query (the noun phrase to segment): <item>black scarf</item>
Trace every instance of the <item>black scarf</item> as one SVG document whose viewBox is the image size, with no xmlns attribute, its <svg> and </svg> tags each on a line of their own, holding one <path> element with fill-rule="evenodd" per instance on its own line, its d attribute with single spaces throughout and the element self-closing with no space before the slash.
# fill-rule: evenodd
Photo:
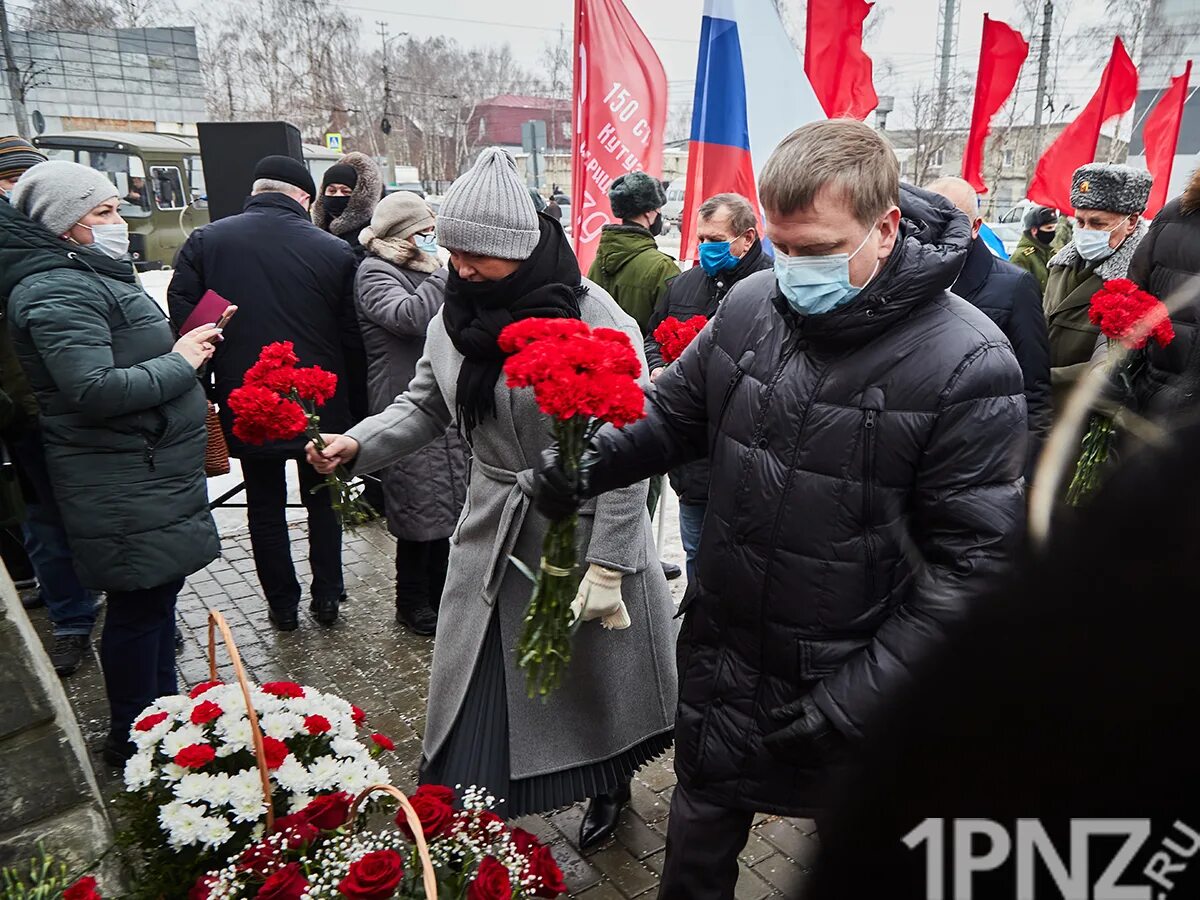
<svg viewBox="0 0 1200 900">
<path fill-rule="evenodd" d="M 540 240 L 533 254 L 513 273 L 498 282 L 469 282 L 460 278 L 452 265 L 449 270 L 443 310 L 443 320 L 452 343 L 464 357 L 457 381 L 457 409 L 459 425 L 467 436 L 485 418 L 495 414 L 495 387 L 507 355 L 498 346 L 499 333 L 509 324 L 529 317 L 580 318 L 579 298 L 584 294 L 578 262 L 559 224 L 545 215 L 539 215 Z"/>
</svg>

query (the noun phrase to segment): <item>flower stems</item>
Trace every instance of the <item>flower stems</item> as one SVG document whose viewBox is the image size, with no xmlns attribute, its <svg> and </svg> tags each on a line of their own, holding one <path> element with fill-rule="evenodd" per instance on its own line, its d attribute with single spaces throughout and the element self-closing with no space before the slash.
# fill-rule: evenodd
<svg viewBox="0 0 1200 900">
<path fill-rule="evenodd" d="M 362 498 L 362 485 L 353 483 L 351 474 L 340 464 L 334 472 L 326 476 L 323 484 L 310 489 L 314 492 L 321 490 L 329 490 L 331 504 L 344 531 L 353 531 L 377 517 L 378 513 Z M 319 417 L 313 410 L 306 408 L 308 415 L 307 437 L 312 440 L 318 451 L 325 450 L 326 444 L 321 435 L 319 425 Z"/>
<path fill-rule="evenodd" d="M 1104 415 L 1092 414 L 1089 427 L 1082 440 L 1081 453 L 1076 465 L 1075 472 L 1067 492 L 1067 502 L 1072 506 L 1078 506 L 1100 486 L 1103 468 L 1107 462 L 1112 444 L 1114 429 L 1113 421 Z"/>
</svg>

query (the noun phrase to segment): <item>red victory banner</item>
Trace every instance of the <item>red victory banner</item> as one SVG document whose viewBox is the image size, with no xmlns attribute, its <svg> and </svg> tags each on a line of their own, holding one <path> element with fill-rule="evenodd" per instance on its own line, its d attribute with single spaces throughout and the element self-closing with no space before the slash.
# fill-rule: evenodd
<svg viewBox="0 0 1200 900">
<path fill-rule="evenodd" d="M 1153 186 L 1144 215 L 1152 219 L 1162 208 L 1166 202 L 1187 96 L 1192 64 L 1189 59 L 1183 74 L 1172 78 L 1170 87 L 1164 92 L 1152 111 L 1146 116 L 1143 127 L 1143 139 L 1147 168 L 1153 176 Z"/>
<path fill-rule="evenodd" d="M 1137 95 L 1138 73 L 1121 40 L 1118 36 L 1114 41 L 1111 58 L 1105 68 L 1097 91 L 1080 114 L 1059 136 L 1042 155 L 1037 164 L 1034 176 L 1027 193 L 1028 198 L 1043 206 L 1066 211 L 1071 209 L 1070 188 L 1073 174 L 1078 167 L 1094 161 L 1101 128 L 1106 121 L 1124 114 L 1133 107 Z"/>
<path fill-rule="evenodd" d="M 831 118 L 846 117 L 862 120 L 878 106 L 878 99 L 873 84 L 873 62 L 863 50 L 863 23 L 873 5 L 862 0 L 809 0 L 807 8 L 804 69 L 825 113 Z"/>
<path fill-rule="evenodd" d="M 571 204 L 572 232 L 580 268 L 586 272 L 592 263 L 602 226 L 614 221 L 607 196 L 611 183 L 622 175 L 640 170 L 661 178 L 667 99 L 667 78 L 655 50 L 620 0 L 575 0 L 574 117 L 575 133 Z"/>
<path fill-rule="evenodd" d="M 980 194 L 987 193 L 989 189 L 983 177 L 985 143 L 990 130 L 991 120 L 1007 100 L 1016 84 L 1021 67 L 1027 57 L 1029 45 L 1019 32 L 985 14 L 979 67 L 969 133 L 963 159 L 962 177 Z"/>
</svg>

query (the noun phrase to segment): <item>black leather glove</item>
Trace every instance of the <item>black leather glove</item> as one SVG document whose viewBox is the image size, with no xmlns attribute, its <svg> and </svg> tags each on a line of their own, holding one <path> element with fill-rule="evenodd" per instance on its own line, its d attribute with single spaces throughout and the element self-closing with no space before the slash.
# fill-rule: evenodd
<svg viewBox="0 0 1200 900">
<path fill-rule="evenodd" d="M 533 479 L 533 502 L 536 509 L 553 522 L 567 518 L 578 510 L 582 502 L 578 477 L 572 478 L 563 470 L 557 443 L 543 451 L 541 462 L 535 471 Z"/>
<path fill-rule="evenodd" d="M 789 764 L 820 763 L 837 756 L 844 746 L 845 741 L 826 716 L 808 695 L 801 699 L 784 705 L 768 712 L 769 719 L 780 726 L 763 737 L 763 746 L 776 758 Z"/>
</svg>

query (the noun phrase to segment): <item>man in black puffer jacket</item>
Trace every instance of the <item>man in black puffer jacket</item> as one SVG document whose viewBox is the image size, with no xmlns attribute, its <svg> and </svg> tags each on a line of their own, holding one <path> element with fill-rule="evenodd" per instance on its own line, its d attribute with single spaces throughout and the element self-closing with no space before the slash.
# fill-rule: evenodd
<svg viewBox="0 0 1200 900">
<path fill-rule="evenodd" d="M 763 251 L 756 212 L 746 198 L 733 192 L 713 196 L 700 205 L 698 213 L 699 264 L 671 280 L 648 324 L 645 349 L 651 381 L 655 381 L 666 370 L 661 348 L 654 336 L 655 329 L 669 316 L 684 322 L 696 316 L 714 317 L 720 303 L 734 286 L 747 276 L 771 267 L 773 260 Z M 689 581 L 695 579 L 695 562 L 708 493 L 709 471 L 707 460 L 701 459 L 676 468 L 669 473 L 671 485 L 679 497 L 680 534 L 686 555 Z"/>
<path fill-rule="evenodd" d="M 966 261 L 951 290 L 987 314 L 1010 342 L 1024 379 L 1030 441 L 1025 471 L 1027 482 L 1031 479 L 1040 451 L 1052 424 L 1050 357 L 1049 341 L 1041 294 L 1035 276 L 1010 263 L 995 257 L 979 236 L 982 219 L 978 212 L 978 196 L 969 182 L 957 177 L 943 177 L 929 184 L 927 189 L 946 197 L 972 221 L 972 238 Z"/>
<path fill-rule="evenodd" d="M 535 501 L 549 517 L 567 514 L 580 499 L 709 454 L 712 473 L 696 583 L 689 585 L 678 649 L 680 693 L 675 736 L 677 785 L 672 802 L 661 900 L 730 898 L 738 875 L 737 859 L 756 811 L 788 815 L 823 815 L 832 772 L 864 735 L 863 725 L 907 683 L 923 654 L 1009 564 L 1022 529 L 1026 415 L 1021 373 L 1007 341 L 986 315 L 950 292 L 970 242 L 970 222 L 943 197 L 900 186 L 897 160 L 884 139 L 861 122 L 834 120 L 806 125 L 781 142 L 762 173 L 759 190 L 776 256 L 775 272 L 752 275 L 732 290 L 702 334 L 657 381 L 643 422 L 602 433 L 586 460 L 584 483 L 570 484 L 551 455 L 535 477 Z"/>
<path fill-rule="evenodd" d="M 1181 425 L 1179 415 L 1193 415 L 1200 402 L 1195 399 L 1200 391 L 1200 174 L 1198 170 L 1181 196 L 1172 200 L 1154 217 L 1147 235 L 1135 252 L 1127 277 L 1164 302 L 1180 297 L 1186 298 L 1184 305 L 1170 314 L 1176 337 L 1165 348 L 1150 340 L 1144 352 L 1145 362 L 1134 375 L 1132 404 L 1137 412 L 1161 424 Z"/>
</svg>

